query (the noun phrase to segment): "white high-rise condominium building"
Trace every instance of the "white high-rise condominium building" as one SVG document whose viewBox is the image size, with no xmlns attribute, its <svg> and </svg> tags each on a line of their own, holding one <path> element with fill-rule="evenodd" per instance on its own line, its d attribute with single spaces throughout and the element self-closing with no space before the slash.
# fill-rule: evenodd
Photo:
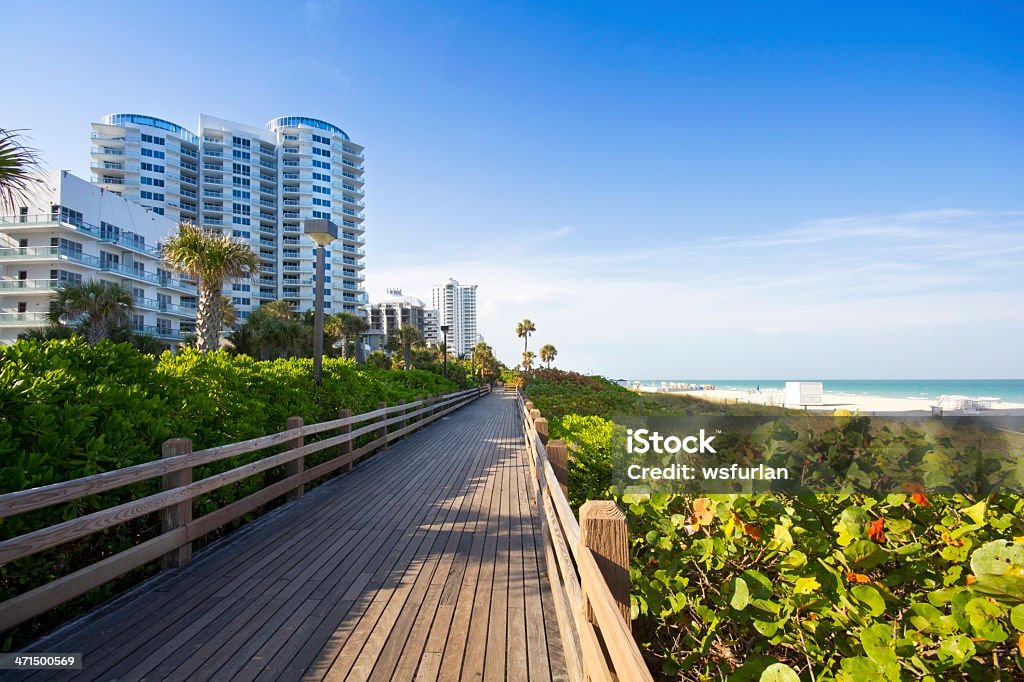
<svg viewBox="0 0 1024 682">
<path fill-rule="evenodd" d="M 432 305 L 438 312 L 438 326 L 448 325 L 449 329 L 447 334 L 448 350 L 457 356 L 468 355 L 478 340 L 477 328 L 476 285 L 462 285 L 454 279 L 449 280 L 434 287 L 432 293 Z M 439 333 L 438 341 L 442 341 L 444 335 Z"/>
<path fill-rule="evenodd" d="M 13 215 L 0 215 L 0 343 L 11 343 L 25 330 L 46 325 L 46 313 L 57 288 L 63 283 L 76 283 L 96 279 L 125 285 L 133 294 L 132 328 L 170 343 L 181 341 L 183 334 L 194 331 L 196 288 L 162 266 L 156 244 L 177 230 L 176 222 L 64 171 L 50 173 Z"/>
<path fill-rule="evenodd" d="M 426 339 L 427 332 L 426 319 L 427 310 L 423 301 L 416 297 L 403 295 L 402 289 L 388 289 L 386 298 L 368 306 L 367 305 L 368 319 L 371 328 L 382 333 L 385 342 L 390 337 L 396 335 L 400 327 L 407 325 L 415 327 L 422 338 Z"/>
<path fill-rule="evenodd" d="M 325 281 L 325 312 L 365 313 L 364 275 L 363 150 L 339 127 L 318 119 L 290 116 L 273 119 L 264 129 L 201 114 L 196 134 L 176 124 L 150 116 L 131 114 L 112 114 L 93 124 L 92 181 L 175 221 L 185 220 L 228 233 L 247 241 L 260 258 L 261 268 L 257 280 L 233 283 L 225 293 L 231 297 L 242 320 L 264 302 L 281 299 L 291 302 L 301 312 L 314 306 L 315 244 L 302 234 L 304 219 L 330 219 L 339 226 L 339 239 L 328 248 Z"/>
</svg>

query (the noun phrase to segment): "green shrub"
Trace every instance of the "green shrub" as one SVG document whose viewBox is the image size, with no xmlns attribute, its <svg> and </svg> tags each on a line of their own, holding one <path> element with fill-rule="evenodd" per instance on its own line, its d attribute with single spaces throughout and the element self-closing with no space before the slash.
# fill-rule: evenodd
<svg viewBox="0 0 1024 682">
<path fill-rule="evenodd" d="M 190 437 L 196 450 L 283 431 L 287 417 L 300 416 L 308 423 L 335 419 L 342 408 L 357 414 L 375 409 L 381 401 L 390 404 L 457 390 L 454 383 L 432 372 L 386 370 L 331 358 L 324 359 L 322 386 L 313 385 L 311 359 L 259 361 L 222 352 L 203 354 L 191 348 L 155 359 L 127 345 L 102 341 L 93 347 L 78 336 L 69 340 L 24 340 L 0 349 L 0 492 L 10 492 L 78 478 L 159 458 L 163 440 L 173 437 Z M 157 535 L 160 521 L 152 514 L 4 566 L 0 575 L 0 602 Z M 7 539 L 158 491 L 158 479 L 0 521 L 0 539 Z M 4 642 L 4 649 L 26 640 L 148 573 L 146 568 L 19 628 Z M 201 516 L 247 495 L 283 476 L 283 466 L 202 496 L 194 501 L 194 515 Z M 267 456 L 272 449 L 196 468 L 194 480 Z M 309 466 L 333 456 L 329 451 L 308 457 Z"/>
</svg>

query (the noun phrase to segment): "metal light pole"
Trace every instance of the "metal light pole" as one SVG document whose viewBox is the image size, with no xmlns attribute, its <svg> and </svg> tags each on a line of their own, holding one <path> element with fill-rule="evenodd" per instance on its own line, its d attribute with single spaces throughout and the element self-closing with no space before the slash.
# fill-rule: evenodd
<svg viewBox="0 0 1024 682">
<path fill-rule="evenodd" d="M 338 238 L 338 226 L 328 220 L 320 219 L 306 219 L 304 223 L 304 231 L 317 245 L 315 296 L 313 352 L 314 358 L 313 375 L 314 383 L 319 386 L 322 382 L 324 310 L 325 247 Z"/>
<path fill-rule="evenodd" d="M 447 334 L 450 328 L 450 325 L 441 325 L 440 329 L 444 336 L 443 349 L 444 359 L 443 357 L 444 367 L 444 376 L 447 377 L 447 367 L 448 349 L 448 345 Z"/>
</svg>

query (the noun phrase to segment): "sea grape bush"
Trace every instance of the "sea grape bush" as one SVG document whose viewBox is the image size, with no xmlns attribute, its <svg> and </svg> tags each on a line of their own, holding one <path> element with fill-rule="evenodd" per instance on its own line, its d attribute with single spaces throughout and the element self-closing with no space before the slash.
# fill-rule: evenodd
<svg viewBox="0 0 1024 682">
<path fill-rule="evenodd" d="M 613 498 L 626 510 L 632 543 L 631 604 L 635 635 L 653 671 L 666 679 L 789 682 L 807 680 L 848 682 L 914 680 L 1024 680 L 1024 498 L 1014 495 L 929 494 L 924 487 L 891 494 L 623 494 L 610 487 L 612 423 L 604 417 L 628 414 L 620 388 L 573 377 L 553 377 L 528 384 L 528 395 L 551 420 L 551 436 L 565 439 L 570 447 L 570 500 L 575 509 L 586 499 Z M 883 431 L 870 440 L 864 422 L 847 418 L 825 432 L 788 434 L 809 454 L 827 456 L 857 448 L 870 455 L 872 447 L 912 459 L 935 455 L 950 465 L 958 459 L 947 441 L 918 433 Z M 637 398 L 635 414 L 650 407 Z M 693 405 L 681 404 L 680 411 L 693 414 Z M 659 413 L 675 409 L 658 402 Z M 968 458 L 986 460 L 980 451 Z M 937 488 L 949 481 L 932 480 Z M 993 469 L 1000 476 L 1012 473 Z"/>
<path fill-rule="evenodd" d="M 631 604 L 638 637 L 653 666 L 669 677 L 690 680 L 812 679 L 857 682 L 864 680 L 997 680 L 1000 668 L 1007 679 L 1022 679 L 1024 669 L 1024 500 L 1017 496 L 993 496 L 978 500 L 960 495 L 936 496 L 896 494 L 880 498 L 844 495 L 785 496 L 765 495 L 690 495 L 612 496 L 627 510 L 633 543 Z"/>
<path fill-rule="evenodd" d="M 309 423 L 336 418 L 342 408 L 358 413 L 375 409 L 380 401 L 389 403 L 457 390 L 455 385 L 437 374 L 419 370 L 383 370 L 338 359 L 325 358 L 322 387 L 313 386 L 311 359 L 257 361 L 245 356 L 233 357 L 223 352 L 204 354 L 191 350 L 154 358 L 125 345 L 102 341 L 93 347 L 75 338 L 44 342 L 24 340 L 0 349 L 0 493 L 21 490 L 121 468 L 160 457 L 161 443 L 171 437 L 191 437 L 195 450 L 282 431 L 289 416 L 301 416 Z M 159 529 L 159 520 L 152 514 L 97 534 L 0 567 L 0 602 L 155 536 Z M 55 507 L 0 520 L 0 539 L 5 539 L 156 492 L 160 481 L 149 481 Z M 284 473 L 272 470 L 197 498 L 193 511 L 198 517 L 259 489 Z M 6 649 L 109 595 L 116 585 L 97 590 L 81 603 L 73 603 L 13 632 L 0 647 Z M 195 480 L 268 454 L 234 458 L 196 469 Z M 308 457 L 311 466 L 332 456 L 329 452 Z M 136 581 L 146 570 L 128 578 Z"/>
</svg>

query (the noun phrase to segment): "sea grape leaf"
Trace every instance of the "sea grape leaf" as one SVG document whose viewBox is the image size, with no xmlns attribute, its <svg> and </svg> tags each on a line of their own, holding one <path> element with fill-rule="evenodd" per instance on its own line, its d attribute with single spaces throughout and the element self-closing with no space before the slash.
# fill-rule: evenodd
<svg viewBox="0 0 1024 682">
<path fill-rule="evenodd" d="M 855 599 L 866 606 L 869 613 L 873 616 L 879 616 L 885 611 L 885 603 L 881 595 L 874 587 L 867 585 L 857 585 L 850 590 Z"/>
<path fill-rule="evenodd" d="M 736 577 L 733 582 L 734 589 L 730 604 L 734 609 L 741 611 L 746 608 L 749 603 L 749 590 L 745 581 L 740 577 Z"/>
<path fill-rule="evenodd" d="M 866 655 L 874 662 L 883 669 L 893 665 L 899 665 L 894 646 L 892 626 L 879 623 L 863 629 L 860 634 L 860 641 Z"/>
<path fill-rule="evenodd" d="M 975 592 L 1004 601 L 1024 603 L 1024 544 L 1005 540 L 995 540 L 987 543 L 972 553 L 970 561 L 972 571 L 977 581 L 970 587 Z"/>
<path fill-rule="evenodd" d="M 884 549 L 874 542 L 867 540 L 856 540 L 846 547 L 843 553 L 847 560 L 856 568 L 860 571 L 866 570 L 877 566 L 885 561 L 888 557 L 888 553 Z"/>
<path fill-rule="evenodd" d="M 778 662 L 769 666 L 762 672 L 759 682 L 800 682 L 799 676 L 795 670 L 785 663 Z"/>
<path fill-rule="evenodd" d="M 964 635 L 959 635 L 943 640 L 937 652 L 938 659 L 947 665 L 952 666 L 960 665 L 975 655 L 976 648 L 970 638 Z"/>
<path fill-rule="evenodd" d="M 982 597 L 977 597 L 967 603 L 964 609 L 974 635 L 993 642 L 1002 642 L 1006 640 L 1008 635 L 1000 622 L 1003 612 L 999 606 Z"/>
</svg>

